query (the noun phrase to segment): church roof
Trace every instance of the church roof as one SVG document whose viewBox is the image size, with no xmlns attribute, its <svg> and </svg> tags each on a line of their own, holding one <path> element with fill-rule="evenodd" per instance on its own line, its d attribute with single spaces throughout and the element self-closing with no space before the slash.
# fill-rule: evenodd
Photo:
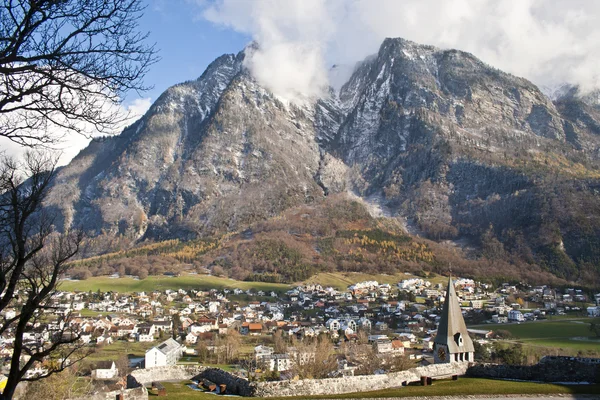
<svg viewBox="0 0 600 400">
<path fill-rule="evenodd" d="M 474 352 L 473 344 L 467 330 L 457 296 L 454 287 L 451 277 L 450 276 L 442 313 L 434 343 L 443 344 L 447 346 L 450 353 Z"/>
</svg>

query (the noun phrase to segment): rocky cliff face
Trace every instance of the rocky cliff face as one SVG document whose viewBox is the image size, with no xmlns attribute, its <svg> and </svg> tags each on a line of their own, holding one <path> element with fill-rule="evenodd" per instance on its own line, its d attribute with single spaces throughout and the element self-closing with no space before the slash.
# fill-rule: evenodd
<svg viewBox="0 0 600 400">
<path fill-rule="evenodd" d="M 435 239 L 468 238 L 495 257 L 517 256 L 539 262 L 561 275 L 575 279 L 584 274 L 596 274 L 600 254 L 600 179 L 600 108 L 597 95 L 578 96 L 575 90 L 568 90 L 553 102 L 530 82 L 489 67 L 470 54 L 454 50 L 441 50 L 400 39 L 385 39 L 378 53 L 358 64 L 348 82 L 336 93 L 298 105 L 284 102 L 257 84 L 243 67 L 244 53 L 223 56 L 214 61 L 199 79 L 169 88 L 142 118 L 118 136 L 94 142 L 59 173 L 47 205 L 60 211 L 62 227 L 81 226 L 94 233 L 106 232 L 138 238 L 190 237 L 240 229 L 249 223 L 274 216 L 293 205 L 314 202 L 331 193 L 348 191 L 384 206 L 388 216 L 401 219 L 412 233 L 416 231 Z"/>
</svg>

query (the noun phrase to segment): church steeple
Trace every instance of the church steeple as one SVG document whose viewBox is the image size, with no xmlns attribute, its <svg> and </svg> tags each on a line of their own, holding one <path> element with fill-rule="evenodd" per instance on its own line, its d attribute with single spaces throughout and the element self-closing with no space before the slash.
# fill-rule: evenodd
<svg viewBox="0 0 600 400">
<path fill-rule="evenodd" d="M 442 363 L 458 361 L 474 361 L 474 349 L 472 341 L 468 334 L 466 326 L 451 277 L 449 277 L 445 300 L 442 313 L 434 343 L 434 358 L 436 363 Z"/>
</svg>

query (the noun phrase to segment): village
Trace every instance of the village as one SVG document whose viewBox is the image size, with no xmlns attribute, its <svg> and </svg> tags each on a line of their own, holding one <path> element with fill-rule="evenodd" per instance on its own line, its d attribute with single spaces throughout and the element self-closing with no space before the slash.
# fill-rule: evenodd
<svg viewBox="0 0 600 400">
<path fill-rule="evenodd" d="M 212 364 L 232 368 L 247 379 L 283 380 L 298 377 L 327 377 L 391 372 L 434 362 L 434 341 L 446 292 L 445 285 L 415 276 L 392 285 L 369 281 L 353 284 L 344 291 L 315 284 L 299 286 L 285 292 L 227 289 L 202 291 L 181 289 L 124 294 L 113 292 L 56 292 L 46 310 L 46 322 L 33 325 L 23 339 L 30 344 L 50 342 L 60 332 L 68 331 L 78 336 L 78 343 L 94 350 L 88 373 L 95 379 L 117 379 L 132 369 L 184 364 Z M 545 286 L 510 285 L 506 283 L 496 287 L 469 279 L 457 278 L 452 281 L 467 325 L 498 324 L 517 324 L 569 313 L 587 317 L 600 317 L 600 293 L 588 297 L 582 290 L 566 289 L 561 291 Z M 307 371 L 300 368 L 320 353 L 333 353 L 339 355 L 326 371 Z M 476 353 L 497 336 L 492 329 L 469 329 L 469 334 L 477 344 Z M 11 362 L 13 339 L 8 330 L 0 340 L 0 351 L 5 372 Z M 130 354 L 126 364 L 120 363 L 110 349 L 120 343 L 131 344 L 140 354 Z M 28 371 L 28 377 L 47 372 L 47 367 L 43 362 Z M 6 309 L 2 317 L 6 320 L 11 319 L 15 309 Z"/>
</svg>

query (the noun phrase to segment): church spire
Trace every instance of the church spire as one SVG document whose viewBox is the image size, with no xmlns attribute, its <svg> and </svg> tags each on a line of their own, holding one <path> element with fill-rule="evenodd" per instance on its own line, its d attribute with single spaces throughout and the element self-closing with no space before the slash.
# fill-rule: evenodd
<svg viewBox="0 0 600 400">
<path fill-rule="evenodd" d="M 473 355 L 474 349 L 472 341 L 469 337 L 462 313 L 451 276 L 450 275 L 448 283 L 445 300 L 434 344 L 436 362 L 463 361 L 473 361 Z"/>
</svg>

